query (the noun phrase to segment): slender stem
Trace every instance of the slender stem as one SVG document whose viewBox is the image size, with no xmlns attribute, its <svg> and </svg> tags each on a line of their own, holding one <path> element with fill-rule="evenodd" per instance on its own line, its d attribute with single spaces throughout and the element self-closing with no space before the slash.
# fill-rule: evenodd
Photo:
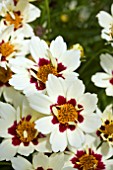
<svg viewBox="0 0 113 170">
<path fill-rule="evenodd" d="M 50 11 L 49 4 L 49 0 L 45 0 L 46 9 L 47 13 L 48 21 L 48 33 L 50 33 L 51 24 L 50 21 Z"/>
<path fill-rule="evenodd" d="M 0 165 L 4 166 L 3 165 L 11 166 L 11 163 L 9 162 L 0 162 Z"/>
</svg>

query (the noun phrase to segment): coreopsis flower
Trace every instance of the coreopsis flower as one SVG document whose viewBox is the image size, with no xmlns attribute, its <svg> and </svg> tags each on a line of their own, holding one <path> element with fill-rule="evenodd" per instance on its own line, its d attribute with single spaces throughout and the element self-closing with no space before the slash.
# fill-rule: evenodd
<svg viewBox="0 0 113 170">
<path fill-rule="evenodd" d="M 11 161 L 12 163 L 12 167 L 16 170 L 28 170 L 26 169 L 33 170 L 62 170 L 64 163 L 64 154 L 62 153 L 53 153 L 49 158 L 48 156 L 43 154 L 44 153 L 35 153 L 33 156 L 32 163 L 31 163 L 27 160 L 24 158 L 20 156 L 18 156 L 12 159 Z"/>
<path fill-rule="evenodd" d="M 103 88 L 105 88 L 106 95 L 111 96 L 113 96 L 113 63 L 112 65 L 113 61 L 113 57 L 109 54 L 105 53 L 107 54 L 102 54 L 100 57 L 100 64 L 103 69 L 105 72 L 99 72 L 92 76 L 92 80 L 96 86 Z"/>
<path fill-rule="evenodd" d="M 5 68 L 6 70 L 7 68 L 7 63 L 9 63 L 9 60 L 13 57 L 22 56 L 22 57 L 28 53 L 28 45 L 29 41 L 28 40 L 24 40 L 22 36 L 17 33 L 19 32 L 14 31 L 14 27 L 13 25 L 8 27 L 2 32 L 1 31 L 0 38 L 0 66 Z"/>
<path fill-rule="evenodd" d="M 93 145 L 93 147 L 88 146 L 85 148 L 79 149 L 75 151 L 70 154 L 70 158 L 68 162 L 67 161 L 66 166 L 70 166 L 73 167 L 73 170 L 101 170 L 109 170 L 113 169 L 113 163 L 112 159 L 110 160 L 108 160 L 109 157 L 102 155 L 102 154 L 99 149 L 97 151 L 96 149 Z"/>
<path fill-rule="evenodd" d="M 0 102 L 0 137 L 4 138 L 0 144 L 0 160 L 9 160 L 13 157 L 18 153 L 22 155 L 27 156 L 33 152 L 35 150 L 42 152 L 51 152 L 51 150 L 47 137 L 41 133 L 35 128 L 35 124 L 34 122 L 39 116 L 39 114 L 30 108 L 26 101 L 24 99 L 24 101 L 21 106 L 16 109 L 12 106 L 9 104 Z M 16 96 L 15 99 L 16 101 Z"/>
<path fill-rule="evenodd" d="M 32 4 L 29 3 L 28 0 L 19 0 L 18 2 L 15 0 L 8 0 L 6 1 L 2 1 L 2 3 L 0 3 L 0 9 L 1 7 L 0 14 L 2 16 L 1 23 L 1 27 L 4 27 L 2 28 L 9 26 L 13 24 L 15 30 L 20 29 L 24 36 L 27 37 L 34 35 L 32 27 L 27 23 L 29 23 L 33 21 L 37 18 L 40 17 L 40 9 L 36 7 Z"/>
<path fill-rule="evenodd" d="M 52 148 L 54 152 L 60 151 L 64 151 L 68 145 L 74 146 L 75 147 L 79 147 L 83 144 L 85 139 L 85 135 L 84 132 L 88 133 L 93 132 L 98 128 L 100 124 L 100 120 L 98 116 L 94 113 L 93 113 L 96 107 L 97 102 L 97 98 L 95 94 L 85 93 L 84 94 L 85 88 L 85 87 L 81 80 L 75 79 L 71 80 L 67 78 L 67 79 L 58 78 L 53 75 L 49 75 L 48 81 L 47 81 L 46 85 L 47 93 L 48 95 L 41 94 L 39 93 L 33 94 L 28 97 L 28 99 L 32 108 L 46 115 L 44 116 L 46 117 L 41 118 L 34 123 L 36 123 L 35 128 L 39 129 L 43 134 L 50 134 L 50 141 Z"/>
<path fill-rule="evenodd" d="M 100 147 L 102 154 L 106 154 L 108 155 L 109 153 L 109 157 L 111 157 L 113 153 L 113 105 L 111 104 L 107 106 L 103 112 L 103 113 L 98 109 L 97 108 L 97 113 L 101 118 L 101 125 L 98 129 L 96 133 L 98 135 L 94 138 L 96 138 L 96 144 L 97 142 L 99 146 L 100 143 L 102 143 L 101 145 L 101 149 Z M 96 137 L 98 136 L 99 138 Z"/>
<path fill-rule="evenodd" d="M 52 74 L 58 77 L 66 78 L 67 77 L 71 77 L 75 78 L 77 77 L 77 73 L 73 72 L 79 67 L 80 63 L 80 51 L 78 50 L 67 50 L 67 48 L 66 44 L 61 36 L 59 36 L 54 40 L 51 43 L 49 48 L 47 44 L 44 40 L 39 39 L 39 38 L 35 36 L 31 38 L 30 47 L 31 55 L 33 59 L 33 61 L 26 59 L 15 59 L 10 62 L 12 71 L 15 73 L 10 80 L 10 84 L 16 89 L 25 91 L 23 92 L 28 95 L 30 92 L 28 91 L 44 91 L 46 87 L 46 82 L 48 79 L 48 74 Z"/>
<path fill-rule="evenodd" d="M 100 11 L 97 15 L 98 19 L 98 21 L 100 25 L 103 29 L 102 28 L 101 36 L 102 38 L 108 40 L 106 41 L 110 41 L 113 40 L 113 3 L 111 6 L 111 15 L 108 13 L 104 11 Z M 113 43 L 110 44 L 113 45 Z"/>
</svg>

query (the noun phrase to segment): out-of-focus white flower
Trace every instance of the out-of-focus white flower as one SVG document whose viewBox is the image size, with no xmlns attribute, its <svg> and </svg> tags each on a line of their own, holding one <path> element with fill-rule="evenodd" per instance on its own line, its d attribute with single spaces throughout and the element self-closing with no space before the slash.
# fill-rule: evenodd
<svg viewBox="0 0 113 170">
<path fill-rule="evenodd" d="M 59 36 L 54 40 L 51 43 L 49 48 L 47 44 L 44 40 L 41 40 L 37 37 L 33 36 L 31 40 L 30 45 L 30 49 L 32 57 L 34 61 L 29 60 L 20 58 L 12 60 L 12 62 L 10 62 L 12 71 L 15 73 L 10 80 L 10 84 L 16 89 L 21 90 L 23 90 L 25 94 L 29 95 L 31 93 L 29 92 L 38 91 L 36 90 L 41 91 L 45 90 L 46 86 L 46 82 L 48 78 L 48 75 L 51 74 L 55 75 L 55 76 L 64 78 L 69 77 L 74 79 L 76 78 L 78 74 L 74 72 L 80 65 L 80 51 L 78 50 L 70 49 L 72 50 L 67 50 L 67 48 L 66 44 L 61 36 Z"/>
<path fill-rule="evenodd" d="M 28 170 L 26 169 L 33 170 L 62 170 L 64 163 L 64 154 L 62 153 L 53 153 L 49 158 L 48 156 L 43 154 L 44 153 L 35 153 L 33 156 L 32 164 L 27 160 L 24 158 L 20 156 L 18 156 L 12 159 L 11 161 L 12 163 L 12 167 L 16 170 Z"/>
<path fill-rule="evenodd" d="M 14 31 L 14 26 L 12 25 L 8 27 L 2 32 L 1 31 L 0 38 L 0 66 L 5 68 L 6 70 L 7 68 L 7 63 L 9 63 L 9 60 L 13 57 L 22 57 L 28 53 L 28 45 L 29 41 L 28 40 L 24 40 L 22 36 L 17 34 L 19 33 L 16 31 Z"/>
<path fill-rule="evenodd" d="M 97 144 L 98 142 L 98 146 L 101 142 L 102 144 L 100 148 L 103 155 L 109 154 L 109 157 L 111 157 L 113 153 L 113 105 L 111 104 L 107 106 L 103 112 L 103 113 L 98 109 L 97 108 L 97 113 L 100 117 L 101 119 L 101 125 L 98 129 L 96 133 L 98 136 L 99 137 L 95 136 L 96 142 Z"/>
<path fill-rule="evenodd" d="M 49 75 L 48 82 L 47 80 L 46 87 L 48 96 L 43 94 L 34 94 L 29 96 L 28 99 L 32 108 L 46 115 L 45 117 L 41 118 L 35 122 L 36 124 L 36 128 L 40 130 L 43 134 L 49 134 L 50 132 L 50 142 L 52 146 L 52 150 L 55 152 L 59 151 L 64 151 L 66 147 L 70 144 L 70 145 L 75 147 L 79 147 L 83 144 L 85 139 L 85 135 L 84 132 L 88 133 L 93 132 L 99 127 L 101 122 L 98 116 L 94 113 L 93 113 L 96 108 L 97 100 L 96 94 L 84 93 L 85 89 L 85 87 L 81 80 L 75 79 L 74 79 L 70 81 L 70 78 L 65 79 L 58 78 L 53 75 Z"/>
<path fill-rule="evenodd" d="M 98 19 L 98 21 L 101 27 L 103 27 L 101 34 L 101 36 L 102 38 L 108 40 L 106 41 L 110 41 L 113 40 L 113 3 L 111 6 L 111 15 L 108 13 L 104 11 L 100 11 L 97 15 Z M 113 45 L 113 43 L 110 44 Z"/>
<path fill-rule="evenodd" d="M 47 137 L 41 133 L 34 127 L 35 125 L 34 121 L 38 119 L 40 117 L 39 113 L 36 112 L 29 107 L 28 103 L 24 100 L 24 101 L 21 106 L 16 109 L 10 105 L 9 104 L 0 102 L 0 137 L 4 138 L 3 139 L 3 140 L 0 144 L 0 160 L 9 160 L 17 154 L 15 153 L 18 153 L 22 155 L 27 156 L 29 155 L 35 150 L 42 152 L 51 152 L 50 143 L 49 145 L 48 137 Z M 16 101 L 16 96 L 15 99 Z"/>
<path fill-rule="evenodd" d="M 27 37 L 34 35 L 32 27 L 27 23 L 29 23 L 33 21 L 37 18 L 40 17 L 40 9 L 36 7 L 32 4 L 29 3 L 28 0 L 19 0 L 18 2 L 15 0 L 9 0 L 5 1 L 2 1 L 2 3 L 0 3 L 0 9 L 1 7 L 0 14 L 2 16 L 1 23 L 1 27 L 3 27 L 3 28 L 8 26 L 14 24 L 14 28 L 15 30 L 20 29 L 24 36 Z"/>
<path fill-rule="evenodd" d="M 92 80 L 96 86 L 103 88 L 106 88 L 105 93 L 106 91 L 106 95 L 111 96 L 113 96 L 113 57 L 109 54 L 105 53 L 107 54 L 102 54 L 100 57 L 100 64 L 103 69 L 105 72 L 101 72 L 97 73 L 96 74 L 92 76 Z"/>
</svg>

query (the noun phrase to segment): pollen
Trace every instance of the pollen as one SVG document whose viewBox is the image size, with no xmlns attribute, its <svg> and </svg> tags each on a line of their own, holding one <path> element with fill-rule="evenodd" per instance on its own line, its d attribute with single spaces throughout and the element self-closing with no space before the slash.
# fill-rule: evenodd
<svg viewBox="0 0 113 170">
<path fill-rule="evenodd" d="M 14 52 L 14 45 L 10 44 L 10 42 L 5 42 L 7 43 L 3 42 L 0 44 L 0 52 L 2 55 L 3 56 L 6 58 L 12 53 Z"/>
<path fill-rule="evenodd" d="M 21 27 L 22 25 L 22 18 L 20 14 L 20 12 L 13 12 L 13 16 L 14 14 L 13 18 L 9 13 L 6 14 L 5 19 L 6 23 L 8 23 L 10 25 L 14 24 L 14 28 L 17 29 Z"/>
<path fill-rule="evenodd" d="M 46 64 L 48 65 L 44 65 L 40 67 L 39 68 L 39 69 L 37 73 L 37 77 L 41 82 L 46 83 L 47 79 L 48 79 L 48 75 L 51 74 L 55 75 L 56 77 L 58 75 L 57 70 L 50 64 Z"/>
<path fill-rule="evenodd" d="M 6 69 L 2 67 L 0 67 L 0 82 L 5 83 L 3 84 L 7 83 L 12 76 L 12 71 L 8 68 Z"/>
<path fill-rule="evenodd" d="M 35 126 L 34 122 L 27 121 L 25 120 L 21 120 L 18 125 L 16 131 L 17 135 L 22 142 L 29 142 L 36 138 L 38 132 L 37 131 L 34 127 Z"/>
<path fill-rule="evenodd" d="M 71 104 L 64 104 L 58 107 L 57 108 L 58 112 L 58 116 L 57 117 L 58 121 L 62 124 L 67 124 L 65 123 L 73 122 L 78 119 L 78 113 L 74 106 Z"/>
<path fill-rule="evenodd" d="M 92 170 L 96 169 L 98 164 L 98 160 L 92 155 L 84 154 L 86 155 L 84 155 L 79 158 L 79 162 L 76 163 L 79 164 L 81 169 L 84 170 Z"/>
</svg>

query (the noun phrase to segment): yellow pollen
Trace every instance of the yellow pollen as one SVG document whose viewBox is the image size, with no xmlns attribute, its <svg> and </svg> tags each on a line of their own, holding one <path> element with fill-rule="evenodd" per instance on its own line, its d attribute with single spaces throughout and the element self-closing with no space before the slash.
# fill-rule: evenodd
<svg viewBox="0 0 113 170">
<path fill-rule="evenodd" d="M 7 57 L 12 53 L 14 52 L 14 46 L 8 42 L 5 43 L 4 41 L 2 44 L 1 42 L 0 49 L 0 54 L 1 52 L 2 56 Z"/>
<path fill-rule="evenodd" d="M 48 79 L 48 75 L 51 74 L 55 75 L 56 77 L 58 75 L 57 71 L 51 64 L 47 64 L 49 65 L 46 65 L 39 67 L 39 69 L 37 73 L 37 77 L 41 82 L 46 83 L 47 79 Z"/>
<path fill-rule="evenodd" d="M 6 69 L 2 67 L 0 67 L 0 82 L 5 83 L 7 83 L 12 76 L 12 71 L 8 68 Z"/>
<path fill-rule="evenodd" d="M 34 127 L 35 123 L 34 125 L 34 122 L 26 121 L 27 120 L 23 120 L 19 122 L 21 123 L 18 124 L 16 131 L 17 133 L 17 135 L 22 142 L 29 142 L 36 138 L 36 137 L 38 133 L 36 129 Z"/>
<path fill-rule="evenodd" d="M 110 30 L 109 35 L 112 41 L 113 35 L 113 24 L 110 24 Z"/>
<path fill-rule="evenodd" d="M 69 122 L 73 122 L 78 119 L 78 113 L 74 106 L 71 104 L 66 104 L 62 105 L 58 107 L 57 108 L 58 112 L 58 116 L 57 117 L 58 121 L 62 124 L 65 124 Z"/>
<path fill-rule="evenodd" d="M 92 170 L 96 169 L 98 164 L 98 160 L 92 155 L 84 154 L 86 155 L 84 155 L 79 158 L 79 162 L 76 163 L 80 165 L 80 168 L 82 168 L 82 170 Z"/>
<path fill-rule="evenodd" d="M 12 16 L 8 13 L 6 14 L 5 19 L 9 24 L 10 25 L 14 24 L 14 28 L 17 29 L 22 26 L 22 19 L 19 13 L 17 12 L 13 12 L 14 18 L 12 18 Z"/>
</svg>

